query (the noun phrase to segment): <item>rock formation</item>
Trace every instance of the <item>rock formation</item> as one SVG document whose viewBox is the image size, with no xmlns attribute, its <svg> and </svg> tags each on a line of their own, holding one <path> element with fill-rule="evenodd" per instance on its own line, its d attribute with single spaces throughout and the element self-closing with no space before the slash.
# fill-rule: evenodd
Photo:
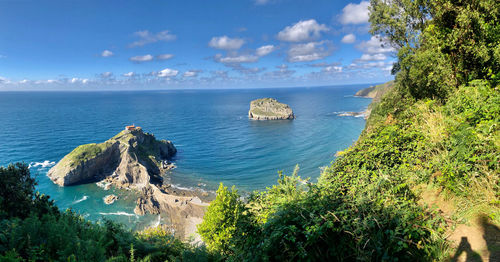
<svg viewBox="0 0 500 262">
<path fill-rule="evenodd" d="M 152 134 L 144 133 L 141 128 L 130 130 L 125 130 L 103 143 L 82 145 L 76 148 L 49 170 L 48 175 L 53 182 L 61 186 L 67 186 L 100 181 L 98 183 L 104 185 L 112 185 L 118 188 L 131 189 L 137 191 L 139 195 L 134 212 L 139 215 L 143 215 L 147 213 L 156 214 L 166 214 L 179 236 L 186 237 L 192 232 L 196 224 L 201 222 L 207 204 L 202 202 L 198 197 L 190 196 L 185 191 L 182 195 L 175 195 L 176 191 L 169 190 L 167 185 L 163 185 L 162 173 L 172 168 L 173 164 L 166 164 L 168 159 L 172 157 L 177 151 L 172 142 L 164 140 L 158 141 Z M 108 195 L 105 200 L 112 202 L 118 198 Z"/>
<path fill-rule="evenodd" d="M 118 201 L 118 197 L 116 195 L 110 194 L 112 195 L 108 195 L 103 199 L 105 204 L 109 205 L 114 203 L 117 199 Z"/>
<path fill-rule="evenodd" d="M 385 94 L 389 91 L 395 86 L 395 82 L 394 81 L 390 81 L 383 84 L 368 87 L 358 91 L 354 96 L 356 97 L 373 98 L 372 102 L 369 106 L 365 111 L 361 113 L 365 116 L 365 120 L 366 119 L 370 116 L 372 110 L 372 106 L 380 101 Z"/>
<path fill-rule="evenodd" d="M 250 119 L 261 120 L 277 120 L 294 119 L 295 117 L 293 112 L 291 108 L 287 105 L 279 102 L 275 99 L 271 98 L 264 98 L 260 99 L 254 100 L 250 102 L 250 109 L 248 114 Z"/>
<path fill-rule="evenodd" d="M 92 182 L 100 181 L 106 178 L 112 178 L 113 184 L 119 187 L 135 187 L 139 189 L 147 185 L 152 180 L 161 180 L 161 161 L 171 157 L 176 153 L 176 149 L 172 142 L 164 140 L 159 141 L 155 139 L 154 135 L 143 132 L 141 128 L 133 131 L 125 130 L 103 143 L 82 145 L 76 148 L 49 170 L 48 175 L 53 182 L 61 186 L 75 185 Z"/>
</svg>

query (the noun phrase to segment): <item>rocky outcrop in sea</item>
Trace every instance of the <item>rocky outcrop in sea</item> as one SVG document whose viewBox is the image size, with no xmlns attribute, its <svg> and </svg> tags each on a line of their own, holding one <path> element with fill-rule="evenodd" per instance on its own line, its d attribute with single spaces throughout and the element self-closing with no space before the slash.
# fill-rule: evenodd
<svg viewBox="0 0 500 262">
<path fill-rule="evenodd" d="M 82 145 L 76 148 L 49 170 L 48 175 L 53 182 L 61 186 L 67 186 L 97 182 L 102 185 L 106 185 L 105 189 L 109 189 L 109 185 L 117 188 L 134 190 L 139 193 L 135 213 L 139 215 L 149 214 L 164 214 L 168 217 L 179 236 L 184 237 L 193 232 L 196 223 L 200 223 L 207 205 L 191 192 L 179 194 L 169 189 L 170 185 L 164 185 L 162 174 L 174 166 L 168 161 L 177 151 L 172 141 L 158 140 L 152 134 L 146 133 L 140 128 L 134 128 L 124 130 L 104 143 Z M 108 196 L 107 203 L 115 202 L 116 197 Z"/>
<path fill-rule="evenodd" d="M 294 119 L 295 116 L 291 108 L 287 105 L 279 102 L 275 99 L 271 98 L 263 98 L 261 99 L 253 100 L 250 104 L 250 109 L 248 114 L 250 119 L 261 120 L 279 120 Z"/>
</svg>

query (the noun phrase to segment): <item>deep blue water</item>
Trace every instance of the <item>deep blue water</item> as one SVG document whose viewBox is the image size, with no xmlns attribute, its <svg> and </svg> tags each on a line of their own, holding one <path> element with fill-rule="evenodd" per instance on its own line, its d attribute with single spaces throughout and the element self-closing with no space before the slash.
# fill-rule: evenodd
<svg viewBox="0 0 500 262">
<path fill-rule="evenodd" d="M 178 151 L 175 161 L 178 167 L 169 176 L 172 184 L 184 187 L 200 187 L 205 190 L 214 190 L 220 182 L 235 186 L 243 191 L 262 189 L 276 182 L 278 169 L 290 174 L 296 164 L 300 165 L 300 177 L 311 177 L 313 181 L 320 175 L 320 168 L 329 164 L 334 158 L 335 153 L 348 147 L 357 139 L 365 124 L 364 118 L 336 116 L 336 113 L 346 111 L 363 111 L 371 100 L 351 96 L 358 90 L 369 85 L 359 86 L 231 90 L 124 91 L 104 92 L 0 92 L 0 165 L 21 161 L 34 165 L 45 161 L 56 162 L 78 145 L 103 142 L 122 130 L 125 125 L 134 124 L 141 126 L 147 132 L 154 133 L 157 138 L 172 140 Z M 122 198 L 117 203 L 108 206 L 103 204 L 102 197 L 111 193 L 102 190 L 94 184 L 62 188 L 55 185 L 45 176 L 50 166 L 32 166 L 32 173 L 36 175 L 39 183 L 38 190 L 51 196 L 62 209 L 71 208 L 93 219 L 105 216 L 136 225 L 149 224 L 154 217 L 139 218 L 133 215 L 134 199 L 130 192 L 114 192 Z M 298 119 L 291 121 L 250 121 L 247 116 L 250 101 L 261 97 L 272 97 L 291 106 Z"/>
</svg>

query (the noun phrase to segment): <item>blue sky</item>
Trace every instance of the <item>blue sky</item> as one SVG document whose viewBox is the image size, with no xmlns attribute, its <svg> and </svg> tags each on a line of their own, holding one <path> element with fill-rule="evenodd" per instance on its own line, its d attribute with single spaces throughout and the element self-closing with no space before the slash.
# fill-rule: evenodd
<svg viewBox="0 0 500 262">
<path fill-rule="evenodd" d="M 209 0 L 87 1 L 66 0 L 62 1 L 21 0 L 1 0 L 0 8 L 0 90 L 33 89 L 76 89 L 238 88 L 331 85 L 384 82 L 391 79 L 390 70 L 394 57 L 394 49 L 381 45 L 380 40 L 368 34 L 368 1 L 284 0 Z"/>
</svg>

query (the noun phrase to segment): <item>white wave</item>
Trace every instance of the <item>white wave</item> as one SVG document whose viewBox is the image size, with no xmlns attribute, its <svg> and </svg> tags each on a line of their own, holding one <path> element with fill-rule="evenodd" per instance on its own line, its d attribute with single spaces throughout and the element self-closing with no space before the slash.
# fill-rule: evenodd
<svg viewBox="0 0 500 262">
<path fill-rule="evenodd" d="M 182 190 L 190 191 L 194 191 L 195 189 L 196 188 L 190 187 L 183 187 L 179 185 L 176 185 L 172 184 L 171 187 L 174 188 Z"/>
<path fill-rule="evenodd" d="M 171 184 L 171 187 L 176 189 L 188 191 L 195 191 L 211 193 L 215 193 L 215 191 L 211 190 L 207 190 L 197 187 L 183 187 L 177 184 L 178 185 Z M 203 184 L 203 186 L 206 186 L 206 184 Z"/>
<path fill-rule="evenodd" d="M 151 227 L 158 227 L 160 225 L 161 221 L 161 217 L 162 216 L 158 215 L 157 220 L 152 222 Z"/>
<path fill-rule="evenodd" d="M 109 190 L 111 186 L 111 183 L 103 181 L 99 181 L 101 182 L 97 182 L 96 185 L 99 187 L 103 188 L 105 190 Z"/>
<path fill-rule="evenodd" d="M 54 161 L 53 161 L 46 160 L 42 162 L 32 162 L 29 164 L 29 168 L 36 167 L 40 167 L 45 168 L 50 167 L 56 164 Z"/>
<path fill-rule="evenodd" d="M 101 215 L 119 215 L 133 217 L 131 216 L 138 217 L 138 215 L 125 212 L 121 211 L 117 212 L 105 213 L 104 212 L 98 213 Z"/>
<path fill-rule="evenodd" d="M 72 204 L 76 204 L 84 201 L 88 199 L 89 197 L 84 195 L 82 198 L 77 200 L 72 203 Z"/>
<path fill-rule="evenodd" d="M 364 117 L 365 117 L 365 114 L 360 114 L 358 115 L 353 116 L 357 118 Z"/>
</svg>

